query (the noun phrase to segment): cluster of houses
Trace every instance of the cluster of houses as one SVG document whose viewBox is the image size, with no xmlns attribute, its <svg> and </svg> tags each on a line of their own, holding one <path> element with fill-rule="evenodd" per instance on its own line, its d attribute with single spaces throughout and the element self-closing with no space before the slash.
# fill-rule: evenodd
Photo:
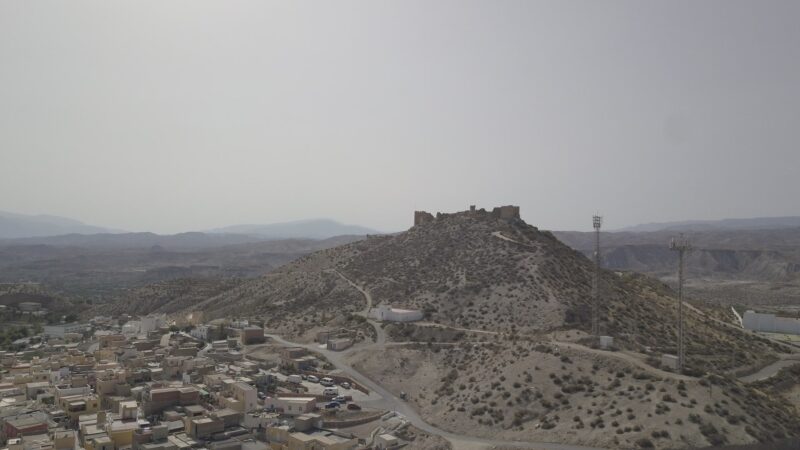
<svg viewBox="0 0 800 450">
<path fill-rule="evenodd" d="M 12 309 L 17 313 L 21 315 L 42 316 L 46 315 L 48 312 L 47 308 L 43 307 L 42 302 L 28 301 L 24 301 L 12 306 L 6 305 L 0 305 L 0 310 L 7 310 Z"/>
<path fill-rule="evenodd" d="M 74 323 L 46 326 L 39 344 L 18 352 L 0 352 L 0 441 L 7 450 L 185 450 L 189 449 L 250 450 L 269 449 L 278 450 L 341 450 L 367 448 L 365 442 L 348 433 L 329 427 L 330 417 L 320 410 L 320 402 L 331 400 L 280 380 L 275 371 L 278 366 L 295 373 L 314 373 L 320 361 L 303 348 L 283 348 L 278 362 L 250 361 L 241 349 L 245 346 L 265 342 L 264 328 L 246 321 L 211 322 L 178 332 L 162 314 L 143 317 L 98 317 L 87 323 Z M 370 448 L 389 448 L 397 443 L 391 436 L 381 435 L 381 441 L 370 442 Z M 350 338 L 345 332 L 323 337 L 331 346 Z M 217 340 L 216 330 L 224 330 L 226 337 Z"/>
</svg>

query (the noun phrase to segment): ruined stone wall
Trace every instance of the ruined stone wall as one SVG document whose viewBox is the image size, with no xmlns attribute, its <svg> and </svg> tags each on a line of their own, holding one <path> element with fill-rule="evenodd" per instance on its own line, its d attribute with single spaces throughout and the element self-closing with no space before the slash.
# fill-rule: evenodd
<svg viewBox="0 0 800 450">
<path fill-rule="evenodd" d="M 507 205 L 508 206 L 495 207 L 492 212 L 493 216 L 503 219 L 520 219 L 520 210 L 519 206 Z"/>
<path fill-rule="evenodd" d="M 508 205 L 495 208 L 488 214 L 484 208 L 478 209 L 473 205 L 471 205 L 469 210 L 453 213 L 447 213 L 437 212 L 435 217 L 431 214 L 424 211 L 414 211 L 414 226 L 453 216 L 490 214 L 493 217 L 503 219 L 520 219 L 520 210 L 519 206 Z"/>
<path fill-rule="evenodd" d="M 414 211 L 414 226 L 434 221 L 435 219 L 433 215 L 425 211 Z"/>
</svg>

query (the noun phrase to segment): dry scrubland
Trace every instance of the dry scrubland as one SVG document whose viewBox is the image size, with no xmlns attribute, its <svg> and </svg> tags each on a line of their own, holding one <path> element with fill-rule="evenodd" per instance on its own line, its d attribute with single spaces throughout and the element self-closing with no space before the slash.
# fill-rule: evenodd
<svg viewBox="0 0 800 450">
<path fill-rule="evenodd" d="M 754 383 L 753 387 L 777 396 L 783 397 L 800 412 L 800 363 L 795 365 L 783 368 L 772 378 Z"/>
<path fill-rule="evenodd" d="M 164 313 L 176 313 L 191 309 L 208 298 L 217 296 L 234 288 L 243 282 L 237 279 L 177 279 L 148 285 L 128 290 L 122 294 L 120 301 L 102 305 L 97 308 L 98 313 L 115 315 L 123 313 L 142 315 L 155 312 Z"/>
<path fill-rule="evenodd" d="M 463 344 L 453 348 L 431 346 L 395 347 L 383 352 L 365 350 L 352 356 L 355 367 L 395 392 L 405 391 L 421 414 L 439 427 L 458 433 L 510 439 L 565 442 L 611 448 L 682 448 L 779 439 L 799 433 L 797 419 L 789 405 L 779 399 L 725 378 L 713 375 L 687 380 L 660 377 L 612 358 L 563 349 L 555 353 L 550 344 L 519 341 L 501 343 Z"/>
<path fill-rule="evenodd" d="M 447 440 L 438 436 L 433 436 L 426 433 L 413 427 L 409 426 L 395 433 L 400 438 L 409 442 L 409 444 L 403 448 L 407 450 L 452 450 L 452 447 Z"/>
</svg>

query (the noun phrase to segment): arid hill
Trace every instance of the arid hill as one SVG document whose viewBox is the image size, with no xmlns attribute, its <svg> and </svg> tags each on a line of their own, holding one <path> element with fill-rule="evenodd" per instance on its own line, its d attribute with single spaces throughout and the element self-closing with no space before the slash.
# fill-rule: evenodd
<svg viewBox="0 0 800 450">
<path fill-rule="evenodd" d="M 211 297 L 230 290 L 241 284 L 243 280 L 235 278 L 220 279 L 216 278 L 196 278 L 192 279 L 176 279 L 164 281 L 126 290 L 120 294 L 120 300 L 100 305 L 92 311 L 97 314 L 114 315 L 124 313 L 136 315 L 145 315 L 151 313 L 164 313 L 173 314 L 189 309 Z"/>
<path fill-rule="evenodd" d="M 486 211 L 441 214 L 437 219 L 395 235 L 375 237 L 307 255 L 263 277 L 248 281 L 196 306 L 213 316 L 263 315 L 271 327 L 297 337 L 333 318 L 364 310 L 365 297 L 346 280 L 368 290 L 375 304 L 385 302 L 397 307 L 414 308 L 424 311 L 426 321 L 449 327 L 526 335 L 543 333 L 566 328 L 589 330 L 592 263 L 580 253 L 564 245 L 550 233 L 541 231 L 517 218 L 501 219 Z M 674 352 L 677 316 L 677 302 L 672 291 L 660 282 L 635 274 L 601 271 L 601 324 L 603 332 L 617 337 L 618 345 L 637 350 L 648 348 L 655 352 Z M 745 336 L 694 310 L 687 310 L 689 350 L 698 369 L 713 366 L 723 370 L 749 364 L 756 365 L 773 357 L 775 344 Z"/>
<path fill-rule="evenodd" d="M 355 314 L 366 309 L 368 301 L 425 311 L 422 323 L 382 326 L 390 343 L 357 344 L 347 356 L 352 365 L 397 394 L 403 391 L 426 420 L 452 432 L 517 440 L 557 441 L 615 448 L 673 448 L 773 440 L 799 435 L 797 412 L 783 398 L 748 387 L 735 378 L 738 371 L 758 368 L 777 359 L 787 348 L 745 332 L 726 322 L 725 311 L 686 305 L 688 372 L 674 375 L 659 364 L 662 353 L 675 353 L 677 302 L 673 291 L 661 282 L 639 274 L 601 271 L 601 329 L 616 340 L 612 350 L 598 350 L 587 336 L 590 325 L 590 296 L 593 265 L 584 255 L 516 217 L 504 217 L 482 210 L 431 217 L 405 232 L 389 236 L 377 236 L 307 255 L 257 279 L 247 280 L 194 306 L 208 317 L 256 316 L 264 319 L 270 329 L 294 341 L 309 341 L 317 329 L 335 326 L 360 326 L 369 340 L 363 320 Z"/>
</svg>

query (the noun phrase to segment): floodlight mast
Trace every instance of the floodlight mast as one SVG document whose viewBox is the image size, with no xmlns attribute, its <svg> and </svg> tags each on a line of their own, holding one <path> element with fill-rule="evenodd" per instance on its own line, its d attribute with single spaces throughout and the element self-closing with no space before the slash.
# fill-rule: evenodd
<svg viewBox="0 0 800 450">
<path fill-rule="evenodd" d="M 602 223 L 602 217 L 598 215 L 593 215 L 593 227 L 595 231 L 594 272 L 592 286 L 592 332 L 593 336 L 598 337 L 600 334 L 599 317 L 599 288 L 600 266 L 601 262 L 600 255 L 600 230 Z"/>
<path fill-rule="evenodd" d="M 678 264 L 678 356 L 678 371 L 682 372 L 685 366 L 684 308 L 683 290 L 684 278 L 684 270 L 685 254 L 692 249 L 691 245 L 688 239 L 681 234 L 678 238 L 673 238 L 670 244 L 670 249 L 678 252 L 679 259 Z"/>
</svg>

